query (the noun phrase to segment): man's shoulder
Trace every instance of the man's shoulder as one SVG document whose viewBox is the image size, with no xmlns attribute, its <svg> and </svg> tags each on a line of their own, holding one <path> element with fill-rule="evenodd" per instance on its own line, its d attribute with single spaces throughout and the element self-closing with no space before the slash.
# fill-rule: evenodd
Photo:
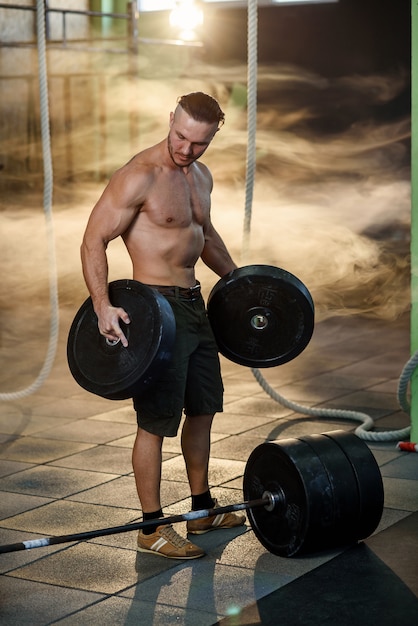
<svg viewBox="0 0 418 626">
<path fill-rule="evenodd" d="M 161 148 L 157 145 L 142 150 L 133 156 L 126 164 L 126 166 L 131 165 L 137 167 L 151 168 L 158 167 L 161 160 Z"/>
<path fill-rule="evenodd" d="M 213 181 L 211 172 L 208 166 L 200 161 L 196 161 L 194 164 L 201 181 L 207 181 L 211 186 L 213 183 Z"/>
<path fill-rule="evenodd" d="M 115 173 L 123 177 L 127 176 L 128 177 L 134 176 L 140 178 L 151 178 L 158 174 L 161 169 L 161 165 L 159 161 L 157 151 L 155 151 L 151 148 L 139 152 L 135 155 Z"/>
</svg>

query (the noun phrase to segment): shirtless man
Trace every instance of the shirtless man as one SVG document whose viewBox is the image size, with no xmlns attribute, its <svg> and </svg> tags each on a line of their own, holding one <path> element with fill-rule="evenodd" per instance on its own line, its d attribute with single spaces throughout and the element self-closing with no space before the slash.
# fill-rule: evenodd
<svg viewBox="0 0 418 626">
<path fill-rule="evenodd" d="M 215 412 L 222 411 L 223 389 L 217 347 L 207 319 L 205 307 L 195 275 L 195 265 L 199 258 L 221 278 L 237 267 L 210 219 L 210 199 L 213 182 L 208 168 L 198 161 L 224 122 L 224 115 L 217 101 L 207 94 L 196 92 L 180 97 L 174 112 L 170 112 L 168 137 L 137 155 L 114 174 L 91 214 L 81 246 L 83 273 L 97 315 L 100 334 L 112 341 L 118 339 L 127 347 L 127 340 L 119 324 L 120 320 L 129 325 L 129 315 L 121 308 L 112 306 L 108 294 L 108 270 L 106 250 L 110 241 L 121 235 L 132 261 L 134 279 L 158 289 L 171 304 L 176 320 L 176 342 L 168 373 L 149 390 L 133 399 L 138 426 L 132 457 L 136 486 L 145 520 L 162 517 L 160 494 L 163 437 L 177 435 L 183 409 L 185 418 L 181 434 L 181 442 L 191 493 L 193 510 L 201 510 L 218 506 L 210 493 L 208 479 L 211 426 Z M 170 525 L 161 525 L 138 531 L 138 550 L 172 558 L 189 559 L 204 556 L 202 549 L 180 536 Z M 245 517 L 234 512 L 202 519 L 190 520 L 187 524 L 188 534 L 199 534 L 212 530 L 244 525 Z"/>
</svg>

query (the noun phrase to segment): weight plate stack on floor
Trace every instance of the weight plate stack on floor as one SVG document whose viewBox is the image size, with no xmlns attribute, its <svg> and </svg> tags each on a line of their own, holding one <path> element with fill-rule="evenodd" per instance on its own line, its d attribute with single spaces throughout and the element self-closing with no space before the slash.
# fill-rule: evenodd
<svg viewBox="0 0 418 626">
<path fill-rule="evenodd" d="M 248 511 L 249 520 L 257 538 L 273 554 L 288 557 L 305 552 L 311 552 L 350 544 L 363 538 L 375 530 L 380 520 L 383 508 L 383 492 L 381 476 L 376 461 L 365 443 L 354 435 L 343 431 L 284 440 L 279 443 L 264 443 L 255 448 L 248 459 L 243 480 L 244 499 L 259 498 L 266 490 L 280 493 L 282 502 L 271 513 L 261 506 Z M 373 496 L 370 506 L 366 507 L 363 499 L 369 491 L 375 490 L 378 495 Z M 353 461 L 347 456 L 352 452 L 354 457 Z M 370 477 L 362 476 L 370 472 Z M 352 466 L 361 466 L 361 470 Z"/>
<path fill-rule="evenodd" d="M 305 349 L 311 338 L 314 326 L 314 305 L 308 289 L 297 277 L 282 269 L 266 265 L 250 265 L 235 270 L 218 281 L 210 293 L 207 302 L 208 315 L 220 352 L 230 360 L 244 366 L 266 368 L 284 364 L 297 356 Z"/>
<path fill-rule="evenodd" d="M 331 438 L 343 451 L 350 463 L 356 478 L 359 495 L 359 513 L 357 525 L 357 540 L 369 537 L 376 529 L 380 521 L 382 515 L 384 504 L 384 491 L 383 482 L 380 470 L 376 460 L 373 454 L 365 442 L 351 433 L 345 433 L 343 436 L 337 432 L 324 433 L 324 436 Z"/>
<path fill-rule="evenodd" d="M 67 358 L 72 375 L 81 387 L 95 394 L 109 399 L 118 400 L 125 399 L 141 393 L 157 380 L 170 360 L 175 339 L 175 322 L 173 312 L 167 300 L 155 290 L 137 281 L 126 279 L 109 283 L 110 300 L 114 306 L 122 307 L 130 316 L 130 324 L 119 323 L 130 344 L 125 348 L 120 341 L 113 343 L 104 338 L 99 332 L 91 298 L 86 300 L 77 313 L 70 329 L 67 345 Z"/>
</svg>

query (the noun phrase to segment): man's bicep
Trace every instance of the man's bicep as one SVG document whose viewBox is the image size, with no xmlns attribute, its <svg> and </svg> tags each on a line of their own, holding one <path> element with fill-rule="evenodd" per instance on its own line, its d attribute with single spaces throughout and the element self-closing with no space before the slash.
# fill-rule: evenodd
<svg viewBox="0 0 418 626">
<path fill-rule="evenodd" d="M 137 210 L 135 205 L 122 195 L 115 193 L 109 187 L 97 203 L 94 208 L 90 216 L 86 231 L 87 234 L 91 234 L 102 239 L 107 242 L 123 234 L 129 226 L 136 214 Z"/>
</svg>

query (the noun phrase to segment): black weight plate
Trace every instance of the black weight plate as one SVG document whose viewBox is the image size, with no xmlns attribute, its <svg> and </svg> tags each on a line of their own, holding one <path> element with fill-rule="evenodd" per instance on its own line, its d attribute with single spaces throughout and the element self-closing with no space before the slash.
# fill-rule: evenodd
<svg viewBox="0 0 418 626">
<path fill-rule="evenodd" d="M 109 283 L 109 292 L 112 305 L 124 308 L 129 315 L 131 321 L 129 325 L 120 324 L 128 340 L 128 348 L 123 347 L 120 341 L 115 344 L 109 343 L 99 332 L 91 298 L 87 299 L 78 311 L 70 328 L 67 345 L 67 358 L 71 373 L 80 386 L 96 395 L 115 400 L 125 399 L 142 392 L 157 380 L 170 360 L 175 338 L 175 323 L 173 311 L 167 300 L 155 290 L 137 281 L 126 279 Z"/>
<path fill-rule="evenodd" d="M 255 448 L 248 459 L 244 474 L 243 484 L 244 500 L 260 499 L 265 491 L 284 494 L 283 503 L 270 512 L 264 507 L 256 507 L 248 510 L 248 518 L 255 534 L 264 547 L 274 554 L 285 557 L 293 556 L 306 550 L 311 543 L 312 528 L 314 532 L 322 519 L 330 517 L 333 504 L 333 493 L 328 477 L 320 460 L 306 443 L 296 439 L 289 439 L 274 443 L 263 443 Z"/>
<path fill-rule="evenodd" d="M 376 529 L 380 522 L 382 516 L 384 504 L 384 492 L 382 476 L 379 467 L 373 454 L 365 442 L 353 433 L 349 433 L 342 431 L 324 433 L 324 436 L 331 438 L 334 442 L 340 446 L 349 461 L 356 476 L 359 495 L 359 519 L 357 525 L 357 537 L 359 540 L 370 536 Z"/>
<path fill-rule="evenodd" d="M 230 360 L 244 366 L 260 368 L 281 365 L 293 359 L 303 351 L 311 339 L 314 326 L 314 305 L 310 294 L 305 285 L 296 277 L 283 269 L 266 265 L 250 265 L 235 270 L 218 281 L 210 293 L 207 302 L 208 316 L 221 354 Z"/>
<path fill-rule="evenodd" d="M 300 437 L 300 440 L 308 444 L 322 463 L 324 470 L 327 474 L 332 492 L 332 497 L 329 510 L 310 526 L 309 539 L 306 543 L 306 550 L 314 551 L 351 544 L 359 539 L 359 521 L 361 517 L 357 477 L 349 460 L 335 440 L 322 434 Z M 343 431 L 335 431 L 335 436 L 344 438 L 347 434 Z"/>
</svg>

